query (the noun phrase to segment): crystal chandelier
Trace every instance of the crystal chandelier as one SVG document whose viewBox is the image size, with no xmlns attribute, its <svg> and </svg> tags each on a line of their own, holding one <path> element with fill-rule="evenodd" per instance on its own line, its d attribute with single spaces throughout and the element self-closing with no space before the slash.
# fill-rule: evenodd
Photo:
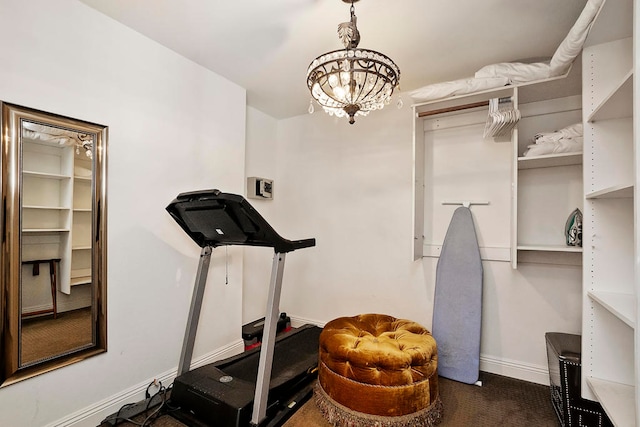
<svg viewBox="0 0 640 427">
<path fill-rule="evenodd" d="M 323 54 L 313 60 L 308 69 L 307 76 L 307 84 L 312 96 L 327 113 L 341 117 L 348 115 L 350 125 L 355 122 L 355 116 L 365 116 L 372 110 L 382 109 L 385 104 L 389 104 L 394 90 L 399 86 L 400 72 L 396 64 L 388 57 L 378 52 L 357 47 L 360 40 L 360 36 L 356 24 L 357 19 L 353 3 L 359 0 L 341 0 L 347 3 L 351 3 L 350 12 L 351 18 L 349 22 L 341 23 L 338 27 L 338 35 L 345 48 Z M 313 104 L 310 104 L 309 113 L 313 113 Z M 398 100 L 398 107 L 402 106 L 402 101 Z"/>
</svg>

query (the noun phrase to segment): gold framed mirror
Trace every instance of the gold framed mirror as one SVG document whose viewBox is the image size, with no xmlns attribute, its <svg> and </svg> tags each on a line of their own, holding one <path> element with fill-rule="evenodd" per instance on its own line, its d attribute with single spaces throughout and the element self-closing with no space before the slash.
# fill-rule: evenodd
<svg viewBox="0 0 640 427">
<path fill-rule="evenodd" d="M 0 255 L 0 388 L 106 351 L 107 346 L 106 297 L 106 161 L 107 127 L 7 103 L 0 103 L 1 154 L 0 158 L 2 203 L 0 223 L 2 227 L 2 245 Z"/>
</svg>

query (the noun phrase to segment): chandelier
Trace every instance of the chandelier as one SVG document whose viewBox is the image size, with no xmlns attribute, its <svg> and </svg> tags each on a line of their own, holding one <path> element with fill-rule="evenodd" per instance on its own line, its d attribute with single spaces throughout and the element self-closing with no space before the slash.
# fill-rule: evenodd
<svg viewBox="0 0 640 427">
<path fill-rule="evenodd" d="M 353 125 L 356 116 L 366 116 L 370 111 L 381 109 L 390 102 L 392 94 L 399 84 L 400 72 L 396 64 L 388 57 L 376 51 L 358 48 L 360 37 L 356 24 L 357 19 L 353 3 L 359 0 L 341 0 L 347 3 L 351 3 L 350 12 L 350 21 L 338 25 L 338 35 L 345 48 L 323 54 L 312 61 L 307 72 L 307 85 L 313 98 L 328 114 L 340 117 L 349 116 L 349 123 Z M 311 102 L 308 112 L 313 113 L 313 105 Z M 398 100 L 398 107 L 402 107 L 402 101 Z"/>
</svg>

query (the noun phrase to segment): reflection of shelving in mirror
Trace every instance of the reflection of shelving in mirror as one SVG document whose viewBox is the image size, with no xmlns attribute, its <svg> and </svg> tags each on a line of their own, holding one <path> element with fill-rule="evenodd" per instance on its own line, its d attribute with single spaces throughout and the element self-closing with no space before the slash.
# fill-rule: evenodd
<svg viewBox="0 0 640 427">
<path fill-rule="evenodd" d="M 74 286 L 86 284 L 91 284 L 91 269 L 76 270 L 72 270 L 71 275 L 71 286 Z"/>
<path fill-rule="evenodd" d="M 58 207 L 37 207 L 23 206 L 22 227 L 23 232 L 69 231 L 69 209 Z"/>
<path fill-rule="evenodd" d="M 38 142 L 34 140 L 25 139 L 23 147 L 23 164 L 25 169 L 22 176 L 23 180 L 22 232 L 31 234 L 38 233 L 68 233 L 70 229 L 71 183 L 71 149 Z"/>
<path fill-rule="evenodd" d="M 71 269 L 70 286 L 75 286 L 89 284 L 92 282 L 91 246 L 92 216 L 92 159 L 82 150 L 76 150 L 74 157 L 73 184 L 74 188 L 73 195 L 72 252 L 71 250 Z"/>
<path fill-rule="evenodd" d="M 86 246 L 73 245 L 72 251 L 71 274 L 71 286 L 91 283 L 91 245 Z"/>
<path fill-rule="evenodd" d="M 61 248 L 61 233 L 34 233 L 23 236 L 22 249 L 22 260 L 26 261 L 30 261 L 38 259 L 49 259 L 60 258 L 62 253 Z"/>
<path fill-rule="evenodd" d="M 30 248 L 28 256 L 23 253 L 22 257 L 41 258 L 43 254 L 38 244 L 44 237 L 58 234 L 55 249 L 46 249 L 61 258 L 59 288 L 62 293 L 70 294 L 72 285 L 91 283 L 91 256 L 92 180 L 92 136 L 68 130 L 24 121 L 23 125 L 22 220 L 22 234 Z"/>
<path fill-rule="evenodd" d="M 91 247 L 91 211 L 74 211 L 72 230 L 73 230 L 72 237 L 72 248 L 77 247 Z"/>
</svg>

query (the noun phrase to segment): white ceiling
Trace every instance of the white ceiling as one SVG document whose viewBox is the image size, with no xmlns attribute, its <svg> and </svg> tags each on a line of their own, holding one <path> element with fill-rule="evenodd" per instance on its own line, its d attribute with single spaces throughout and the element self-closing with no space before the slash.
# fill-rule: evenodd
<svg viewBox="0 0 640 427">
<path fill-rule="evenodd" d="M 248 104 L 278 119 L 307 113 L 310 97 L 306 84 L 306 68 L 314 58 L 325 52 L 342 48 L 336 33 L 338 24 L 349 20 L 349 4 L 340 0 L 79 0 L 180 54 L 246 88 Z M 401 90 L 406 93 L 428 84 L 473 76 L 476 70 L 491 63 L 551 57 L 581 12 L 587 0 L 364 0 L 354 3 L 361 37 L 360 47 L 376 50 L 392 58 L 401 70 Z M 405 105 L 410 103 L 409 96 L 404 95 Z"/>
</svg>

